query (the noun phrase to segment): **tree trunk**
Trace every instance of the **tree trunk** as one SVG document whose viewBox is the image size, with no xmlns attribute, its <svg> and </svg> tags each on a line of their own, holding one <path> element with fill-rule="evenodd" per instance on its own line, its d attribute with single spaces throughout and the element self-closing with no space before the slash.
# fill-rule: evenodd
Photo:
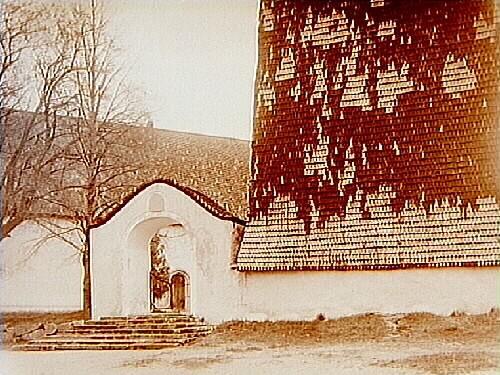
<svg viewBox="0 0 500 375">
<path fill-rule="evenodd" d="M 85 238 L 84 251 L 82 255 L 83 277 L 83 311 L 86 319 L 90 319 L 92 314 L 92 302 L 91 279 L 91 265 L 90 238 L 89 231 L 87 228 Z"/>
<path fill-rule="evenodd" d="M 11 232 L 19 225 L 24 221 L 24 218 L 20 218 L 18 217 L 13 220 L 8 221 L 4 224 L 2 226 L 0 236 L 0 240 L 3 238 L 9 237 Z M 1 207 L 0 209 L 4 207 Z"/>
</svg>

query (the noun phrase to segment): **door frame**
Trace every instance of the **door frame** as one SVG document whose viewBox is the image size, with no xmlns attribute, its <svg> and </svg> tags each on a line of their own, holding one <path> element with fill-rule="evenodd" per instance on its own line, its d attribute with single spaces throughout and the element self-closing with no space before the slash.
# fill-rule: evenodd
<svg viewBox="0 0 500 375">
<path fill-rule="evenodd" d="M 183 277 L 184 279 L 184 287 L 185 307 L 184 312 L 189 314 L 191 310 L 190 306 L 191 298 L 191 287 L 190 278 L 187 272 L 186 272 L 182 270 L 175 270 L 170 273 L 169 278 L 170 294 L 171 292 L 170 299 L 170 307 L 173 309 L 172 303 L 173 299 L 173 285 L 172 280 L 175 276 L 179 275 Z"/>
</svg>

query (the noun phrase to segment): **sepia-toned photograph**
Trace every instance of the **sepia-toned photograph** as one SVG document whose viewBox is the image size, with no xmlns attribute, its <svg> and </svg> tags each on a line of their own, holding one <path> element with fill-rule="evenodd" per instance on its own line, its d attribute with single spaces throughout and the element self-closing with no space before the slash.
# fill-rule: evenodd
<svg viewBox="0 0 500 375">
<path fill-rule="evenodd" d="M 242 374 L 428 375 L 498 375 L 500 371 L 500 0 L 0 0 L 0 375 L 238 375 Z"/>
</svg>

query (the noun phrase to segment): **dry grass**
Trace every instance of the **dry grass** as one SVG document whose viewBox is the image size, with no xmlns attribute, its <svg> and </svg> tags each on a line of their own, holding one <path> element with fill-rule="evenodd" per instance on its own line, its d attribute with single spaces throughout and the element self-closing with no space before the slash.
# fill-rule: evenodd
<svg viewBox="0 0 500 375">
<path fill-rule="evenodd" d="M 284 346 L 346 343 L 408 340 L 425 341 L 440 341 L 462 343 L 472 343 L 476 342 L 496 344 L 500 337 L 500 314 L 496 311 L 491 313 L 476 315 L 439 316 L 427 313 L 415 313 L 404 315 L 395 321 L 395 328 L 387 323 L 388 316 L 377 314 L 369 314 L 346 317 L 333 320 L 305 322 L 230 322 L 218 326 L 214 333 L 201 341 L 200 345 L 207 345 L 211 346 L 223 343 L 242 344 L 250 345 L 257 344 L 271 347 Z"/>
<path fill-rule="evenodd" d="M 439 375 L 466 374 L 476 371 L 495 369 L 500 366 L 499 358 L 490 353 L 480 352 L 454 352 L 450 353 L 442 353 L 427 355 L 413 356 L 398 360 L 391 361 L 379 364 L 379 366 L 405 369 L 412 369 L 421 370 L 431 374 Z"/>
<path fill-rule="evenodd" d="M 147 358 L 143 359 L 133 360 L 125 362 L 121 365 L 121 367 L 142 368 L 148 368 L 160 362 L 160 359 L 155 357 L 150 357 L 152 358 Z"/>
<path fill-rule="evenodd" d="M 35 332 L 39 335 L 43 335 L 47 329 L 58 326 L 60 327 L 71 322 L 84 319 L 84 313 L 81 311 L 75 311 L 73 312 L 54 312 L 50 313 L 34 312 L 26 312 L 6 313 L 0 314 L 0 343 L 7 347 L 26 340 L 30 333 Z"/>
<path fill-rule="evenodd" d="M 332 320 L 305 322 L 230 322 L 218 326 L 213 334 L 201 340 L 197 345 L 206 346 L 215 346 L 223 344 L 230 344 L 235 347 L 249 348 L 316 345 L 317 344 L 327 344 L 386 341 L 406 341 L 470 343 L 486 343 L 497 346 L 500 338 L 500 314 L 497 309 L 490 313 L 477 315 L 455 314 L 451 316 L 439 316 L 427 313 L 411 313 L 394 318 L 378 314 L 368 314 L 352 316 Z M 85 318 L 82 312 L 69 312 L 65 313 L 9 313 L 3 315 L 3 322 L 8 331 L 14 334 L 4 336 L 5 345 L 17 334 L 25 332 L 40 324 L 52 323 L 58 325 Z M 394 324 L 388 324 L 389 319 Z"/>
<path fill-rule="evenodd" d="M 228 361 L 227 357 L 223 355 L 216 355 L 212 357 L 209 356 L 205 357 L 189 358 L 177 360 L 172 363 L 172 365 L 189 370 L 193 370 L 204 369 L 215 365 L 224 363 Z"/>
<path fill-rule="evenodd" d="M 416 313 L 408 314 L 401 318 L 397 323 L 397 331 L 400 336 L 418 340 L 434 340 L 460 342 L 471 342 L 478 341 L 483 342 L 490 341 L 492 342 L 500 340 L 500 315 L 496 309 L 491 312 L 486 314 L 473 315 L 461 314 L 454 314 L 451 316 L 440 316 L 427 313 Z"/>
<path fill-rule="evenodd" d="M 7 313 L 3 313 L 1 316 L 4 325 L 8 327 L 24 325 L 31 325 L 43 323 L 52 323 L 57 324 L 79 320 L 84 320 L 84 315 L 83 311 L 75 311 L 73 312 L 54 312 L 50 313 L 34 312 L 25 312 Z"/>
<path fill-rule="evenodd" d="M 308 345 L 332 343 L 375 341 L 384 337 L 387 333 L 387 327 L 382 316 L 377 314 L 366 314 L 325 321 L 299 322 L 284 321 L 280 322 L 230 322 L 218 326 L 214 333 L 203 340 L 201 345 L 215 345 L 219 343 L 239 343 L 244 342 L 250 345 L 254 343 L 265 344 L 269 346 L 281 346 Z"/>
</svg>

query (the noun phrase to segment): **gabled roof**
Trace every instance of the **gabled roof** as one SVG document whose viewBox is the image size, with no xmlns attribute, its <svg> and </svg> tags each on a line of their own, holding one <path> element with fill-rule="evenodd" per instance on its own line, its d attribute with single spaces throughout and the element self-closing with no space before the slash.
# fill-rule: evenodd
<svg viewBox="0 0 500 375">
<path fill-rule="evenodd" d="M 133 198 L 149 187 L 156 184 L 164 184 L 172 187 L 180 191 L 186 195 L 215 217 L 224 220 L 228 220 L 241 225 L 245 225 L 245 220 L 235 215 L 223 207 L 215 201 L 206 195 L 198 191 L 177 183 L 169 179 L 159 178 L 143 184 L 137 188 L 132 193 L 128 195 L 111 210 L 101 217 L 100 217 L 98 221 L 91 225 L 91 228 L 95 228 L 104 224 L 108 221 L 127 205 Z"/>
<path fill-rule="evenodd" d="M 220 218 L 242 223 L 246 220 L 247 204 L 246 195 L 248 180 L 250 146 L 248 141 L 160 129 L 119 124 L 105 125 L 119 130 L 120 138 L 109 146 L 111 150 L 109 158 L 111 164 L 108 169 L 112 169 L 116 159 L 118 165 L 141 166 L 134 170 L 121 174 L 120 170 L 110 172 L 117 174 L 114 185 L 100 192 L 100 200 L 106 208 L 94 221 L 93 226 L 99 225 L 107 220 L 127 202 L 146 187 L 154 183 L 166 183 L 182 191 L 214 215 Z M 63 189 L 62 196 L 57 196 L 57 204 L 52 203 L 49 198 L 37 202 L 33 215 L 56 217 L 71 219 L 81 204 L 81 192 L 74 192 L 70 189 Z M 78 168 L 70 165 L 61 176 L 63 185 L 81 185 Z M 82 119 L 62 116 L 58 121 L 59 125 L 58 131 L 63 133 Z M 39 190 L 54 188 L 59 177 L 48 177 L 44 181 L 40 181 L 38 186 Z M 36 114 L 24 112 L 13 113 L 12 121 L 28 121 Z M 11 126 L 13 134 L 6 137 L 18 137 L 16 126 Z M 60 135 L 58 142 L 64 143 L 67 139 Z M 8 138 L 7 141 L 15 142 L 15 138 Z"/>
<path fill-rule="evenodd" d="M 215 210 L 245 220 L 248 208 L 247 196 L 249 172 L 250 142 L 242 140 L 159 129 L 143 128 L 134 128 L 131 134 L 140 139 L 146 156 L 154 166 L 147 176 L 142 177 L 142 184 L 148 184 L 158 179 L 171 181 L 174 185 L 206 197 L 204 201 Z"/>
</svg>

